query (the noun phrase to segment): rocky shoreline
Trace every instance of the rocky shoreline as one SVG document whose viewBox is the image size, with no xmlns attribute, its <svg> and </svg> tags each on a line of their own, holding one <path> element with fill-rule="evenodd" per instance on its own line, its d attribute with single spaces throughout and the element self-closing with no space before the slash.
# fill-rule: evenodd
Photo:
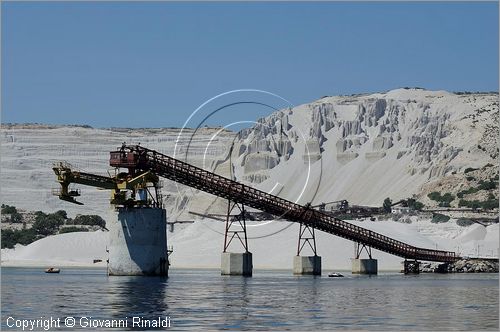
<svg viewBox="0 0 500 332">
<path fill-rule="evenodd" d="M 420 272 L 423 273 L 499 273 L 499 263 L 497 259 L 497 261 L 484 259 L 462 259 L 452 263 L 424 263 L 420 265 Z"/>
</svg>

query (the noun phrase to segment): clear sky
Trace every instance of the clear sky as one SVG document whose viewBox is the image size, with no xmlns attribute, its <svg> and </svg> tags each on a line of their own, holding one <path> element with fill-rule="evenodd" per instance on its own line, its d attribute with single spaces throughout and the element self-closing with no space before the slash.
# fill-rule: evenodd
<svg viewBox="0 0 500 332">
<path fill-rule="evenodd" d="M 86 124 L 96 127 L 158 127 L 181 126 L 192 111 L 209 98 L 229 90 L 247 88 L 266 90 L 280 95 L 296 105 L 312 101 L 326 95 L 384 91 L 405 86 L 454 91 L 498 91 L 498 55 L 499 43 L 498 3 L 355 3 L 172 3 L 168 2 L 52 3 L 2 2 L 2 64 L 2 122 L 35 122 L 55 124 Z M 232 106 L 233 120 L 253 118 L 254 112 L 249 105 Z M 221 119 L 210 118 L 208 125 L 222 124 Z M 273 110 L 260 107 L 261 116 Z M 286 107 L 286 103 L 275 102 L 274 107 Z"/>
</svg>

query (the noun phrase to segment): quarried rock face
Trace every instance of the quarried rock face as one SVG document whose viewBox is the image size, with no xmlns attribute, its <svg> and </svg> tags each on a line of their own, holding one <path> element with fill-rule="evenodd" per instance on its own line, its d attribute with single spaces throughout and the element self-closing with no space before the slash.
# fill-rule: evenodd
<svg viewBox="0 0 500 332">
<path fill-rule="evenodd" d="M 289 123 L 288 116 L 283 110 L 272 114 L 267 118 L 263 119 L 259 119 L 258 124 L 252 128 L 242 130 L 238 134 L 238 139 L 235 143 L 236 148 L 233 150 L 238 153 L 232 157 L 240 158 L 240 165 L 243 169 L 244 176 L 241 180 L 250 182 L 259 183 L 265 180 L 269 177 L 266 171 L 272 169 L 281 162 L 288 160 L 294 151 L 293 142 L 296 142 L 298 138 L 292 131 L 292 127 Z"/>
<path fill-rule="evenodd" d="M 419 182 L 434 180 L 471 166 L 471 162 L 480 166 L 498 159 L 497 147 L 498 135 L 491 135 L 498 127 L 498 94 L 459 95 L 442 91 L 429 91 L 421 89 L 400 89 L 383 93 L 365 95 L 326 97 L 312 103 L 281 111 L 259 120 L 259 125 L 241 132 L 239 138 L 238 155 L 242 156 L 241 165 L 244 169 L 245 179 L 259 182 L 268 178 L 269 170 L 284 164 L 296 153 L 305 162 L 315 162 L 327 155 L 333 155 L 337 163 L 329 165 L 327 172 L 335 173 L 361 158 L 367 167 L 386 161 L 392 163 L 405 163 L 406 176 L 420 176 L 423 180 Z"/>
</svg>

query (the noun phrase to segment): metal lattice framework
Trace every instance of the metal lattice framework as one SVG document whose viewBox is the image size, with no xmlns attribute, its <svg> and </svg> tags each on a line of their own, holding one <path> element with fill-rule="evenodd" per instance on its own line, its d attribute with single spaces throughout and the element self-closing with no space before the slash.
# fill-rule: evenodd
<svg viewBox="0 0 500 332">
<path fill-rule="evenodd" d="M 227 251 L 233 239 L 237 238 L 242 246 L 245 252 L 249 252 L 248 247 L 248 242 L 246 224 L 245 209 L 243 204 L 239 204 L 228 199 L 228 204 L 225 229 L 224 246 L 223 252 Z M 239 210 L 239 214 L 232 216 L 231 213 L 234 210 Z"/>
<path fill-rule="evenodd" d="M 301 256 L 300 255 L 304 247 L 307 243 L 309 247 L 315 256 L 317 256 L 316 240 L 315 236 L 315 232 L 313 227 L 305 225 L 302 223 L 300 223 L 297 250 L 297 256 Z"/>
<path fill-rule="evenodd" d="M 353 241 L 406 259 L 431 261 L 452 262 L 460 258 L 453 252 L 416 247 L 391 238 L 370 230 L 354 225 L 309 207 L 300 205 L 205 170 L 152 150 L 136 145 L 125 145 L 110 154 L 110 166 L 128 168 L 130 173 L 139 170 L 150 170 L 158 175 L 177 182 L 235 202 L 241 204 L 252 207 L 290 221 L 301 223 L 306 226 L 348 239 Z"/>
<path fill-rule="evenodd" d="M 355 242 L 354 251 L 354 255 L 355 259 L 359 259 L 361 255 L 363 250 L 365 250 L 370 260 L 372 257 L 371 247 L 367 246 L 364 244 L 357 242 Z"/>
</svg>

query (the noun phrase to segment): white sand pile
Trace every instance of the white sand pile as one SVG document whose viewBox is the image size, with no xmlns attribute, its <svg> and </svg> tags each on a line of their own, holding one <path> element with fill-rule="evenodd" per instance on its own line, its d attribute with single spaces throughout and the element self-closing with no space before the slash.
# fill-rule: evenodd
<svg viewBox="0 0 500 332">
<path fill-rule="evenodd" d="M 479 224 L 475 224 L 471 226 L 456 239 L 462 242 L 477 241 L 484 240 L 487 234 L 487 232 L 486 227 L 483 226 Z"/>
<path fill-rule="evenodd" d="M 97 231 L 95 232 L 78 232 L 62 234 L 48 237 L 42 239 L 34 242 L 27 246 L 16 245 L 14 249 L 2 249 L 1 254 L 2 266 L 12 265 L 17 266 L 44 266 L 48 265 L 63 266 L 90 266 L 95 265 L 100 266 L 104 265 L 107 257 L 106 248 L 108 241 L 108 232 Z M 99 264 L 93 264 L 93 259 L 101 259 L 103 262 Z"/>
</svg>

